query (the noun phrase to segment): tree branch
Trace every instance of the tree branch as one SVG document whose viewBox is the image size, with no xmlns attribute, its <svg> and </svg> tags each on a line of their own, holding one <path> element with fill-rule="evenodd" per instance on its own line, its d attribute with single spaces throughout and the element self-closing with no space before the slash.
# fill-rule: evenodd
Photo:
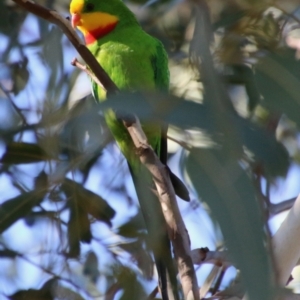
<svg viewBox="0 0 300 300">
<path fill-rule="evenodd" d="M 180 279 L 182 286 L 185 299 L 199 299 L 199 291 L 191 254 L 190 243 L 190 239 L 178 207 L 174 190 L 169 177 L 169 173 L 166 167 L 157 156 L 152 148 L 148 143 L 147 138 L 142 130 L 141 125 L 138 119 L 134 122 L 124 123 L 132 139 L 135 146 L 138 150 L 138 155 L 142 164 L 145 165 L 152 175 L 158 194 L 162 209 L 167 225 L 168 235 L 173 245 L 175 257 L 179 271 Z"/>
<path fill-rule="evenodd" d="M 282 201 L 276 204 L 271 203 L 269 207 L 269 212 L 271 216 L 274 216 L 284 211 L 291 209 L 295 202 L 297 198 L 295 198 L 297 197 Z"/>
<path fill-rule="evenodd" d="M 227 251 L 211 251 L 207 248 L 196 248 L 198 249 L 194 249 L 191 251 L 191 255 L 193 262 L 193 264 L 198 265 L 204 264 L 205 263 L 209 263 L 214 264 L 220 266 L 225 266 L 227 267 L 233 265 L 233 263 L 230 259 L 230 257 Z"/>
<path fill-rule="evenodd" d="M 300 229 L 300 195 L 299 195 L 290 211 L 278 230 L 275 234 L 273 238 L 273 242 L 274 254 L 276 260 L 277 268 L 279 275 L 279 283 L 284 286 L 287 282 L 292 271 L 300 257 L 300 245 L 299 241 L 296 237 L 299 235 Z"/>
</svg>

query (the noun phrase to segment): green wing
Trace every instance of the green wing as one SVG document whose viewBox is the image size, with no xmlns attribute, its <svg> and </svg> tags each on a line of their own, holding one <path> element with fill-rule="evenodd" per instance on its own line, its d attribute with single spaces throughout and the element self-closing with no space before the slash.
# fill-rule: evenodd
<svg viewBox="0 0 300 300">
<path fill-rule="evenodd" d="M 151 57 L 151 62 L 154 74 L 154 78 L 155 84 L 157 90 L 167 92 L 169 87 L 169 78 L 168 59 L 167 54 L 164 49 L 162 43 L 156 40 L 156 51 L 155 55 Z M 161 137 L 160 142 L 157 146 L 155 150 L 159 156 L 161 161 L 166 165 L 167 161 L 167 133 L 168 125 L 164 123 L 161 128 Z"/>
<path fill-rule="evenodd" d="M 156 52 L 156 53 L 151 59 L 152 66 L 154 71 L 154 77 L 155 85 L 157 90 L 168 91 L 169 85 L 169 78 L 170 80 L 168 65 L 168 58 L 167 54 L 162 45 L 161 42 L 157 41 Z"/>
</svg>

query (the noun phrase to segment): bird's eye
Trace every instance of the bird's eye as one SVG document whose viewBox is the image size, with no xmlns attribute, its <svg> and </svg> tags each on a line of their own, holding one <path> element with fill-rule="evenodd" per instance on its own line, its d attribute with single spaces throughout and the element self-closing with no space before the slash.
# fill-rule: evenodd
<svg viewBox="0 0 300 300">
<path fill-rule="evenodd" d="M 94 10 L 94 4 L 91 3 L 87 3 L 86 7 L 86 11 L 90 12 Z"/>
</svg>

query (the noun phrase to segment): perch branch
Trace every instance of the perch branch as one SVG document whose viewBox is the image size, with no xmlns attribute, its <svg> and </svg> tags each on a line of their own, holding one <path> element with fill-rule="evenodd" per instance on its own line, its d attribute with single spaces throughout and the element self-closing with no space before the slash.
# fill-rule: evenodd
<svg viewBox="0 0 300 300">
<path fill-rule="evenodd" d="M 178 207 L 174 190 L 167 170 L 155 153 L 149 144 L 138 119 L 134 122 L 124 123 L 132 139 L 135 146 L 138 150 L 138 155 L 142 164 L 145 165 L 152 175 L 158 194 L 162 209 L 167 225 L 168 235 L 173 245 L 175 257 L 178 267 L 180 279 L 182 286 L 185 299 L 199 299 L 199 291 L 191 254 L 190 243 L 190 239 Z"/>
</svg>

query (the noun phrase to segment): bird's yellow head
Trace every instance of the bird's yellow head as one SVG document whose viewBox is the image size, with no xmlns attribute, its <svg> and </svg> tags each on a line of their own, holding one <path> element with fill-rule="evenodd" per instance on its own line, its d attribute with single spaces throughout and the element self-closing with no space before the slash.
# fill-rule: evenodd
<svg viewBox="0 0 300 300">
<path fill-rule="evenodd" d="M 116 8 L 114 2 L 118 3 L 121 0 L 72 0 L 70 4 L 71 21 L 74 28 L 77 27 L 83 34 L 86 40 L 86 44 L 90 44 L 112 31 L 116 26 L 119 21 L 119 17 L 112 12 Z"/>
</svg>

